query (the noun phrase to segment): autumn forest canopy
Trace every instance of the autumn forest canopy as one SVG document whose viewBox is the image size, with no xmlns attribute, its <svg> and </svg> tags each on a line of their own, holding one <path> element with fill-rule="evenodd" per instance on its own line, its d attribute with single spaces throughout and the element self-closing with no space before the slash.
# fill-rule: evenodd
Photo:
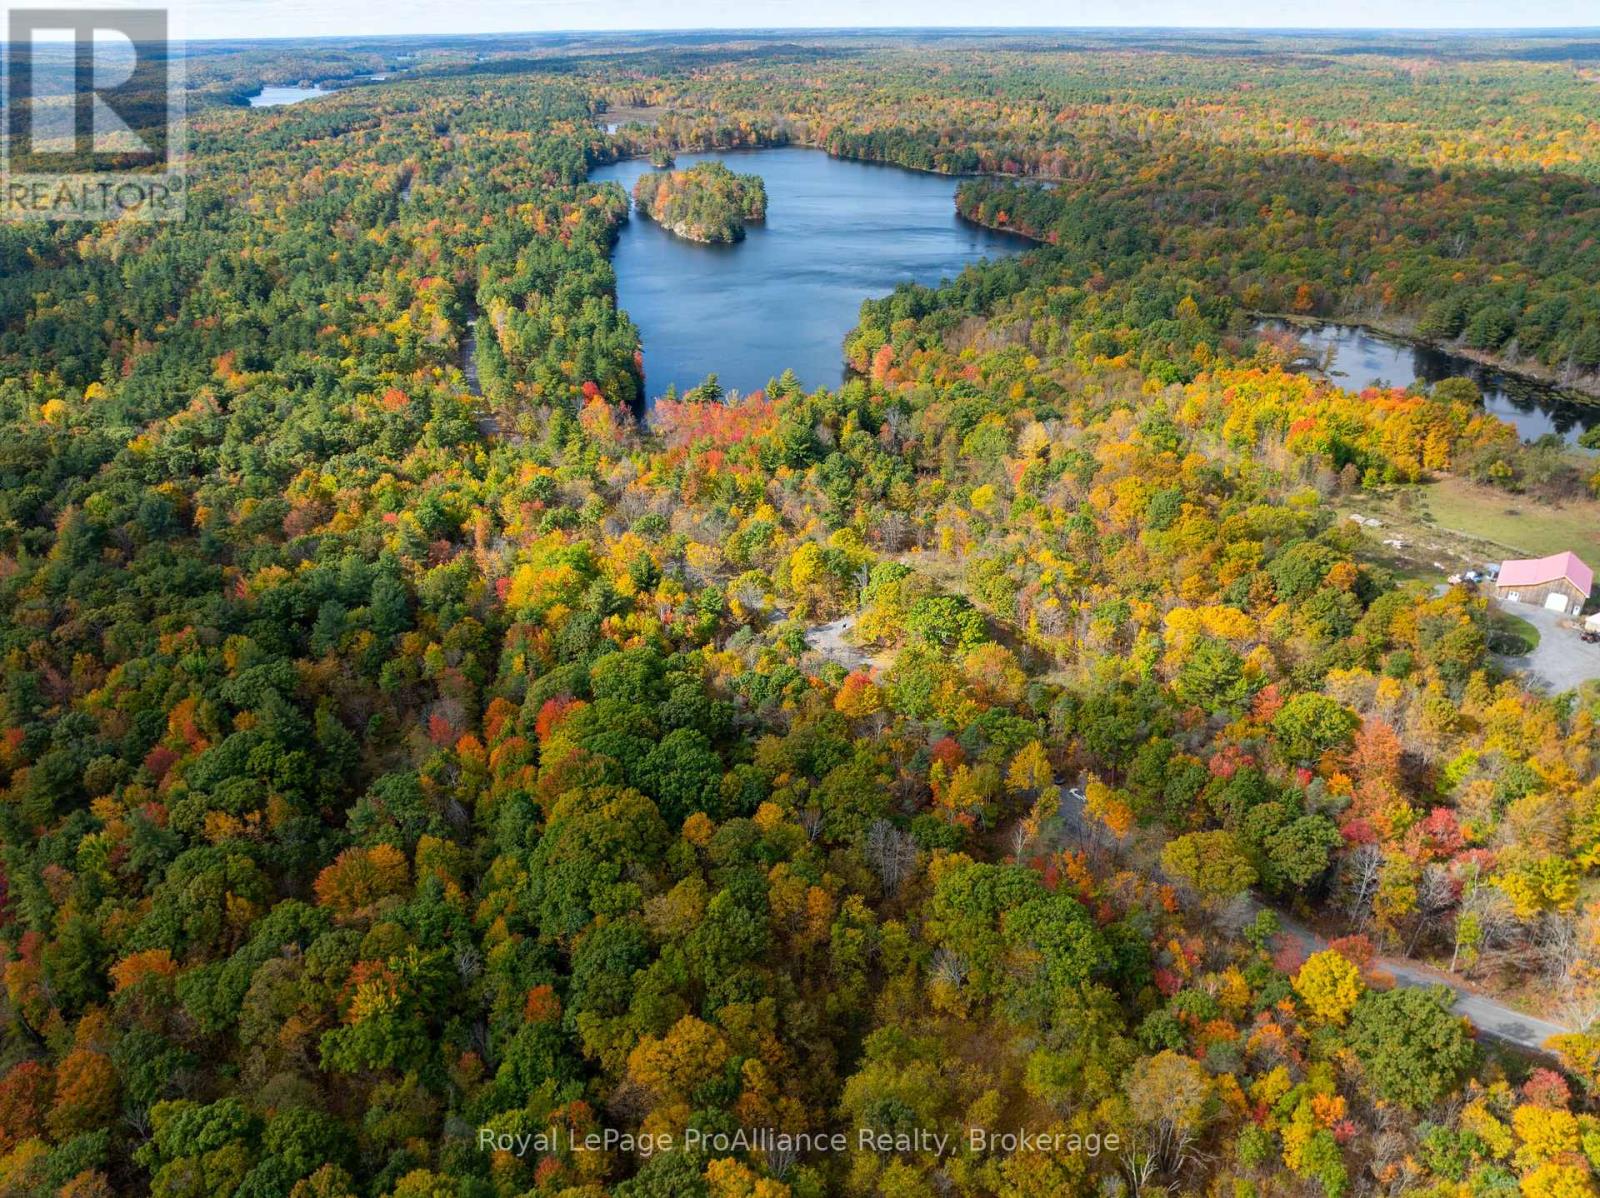
<svg viewBox="0 0 1600 1198">
<path fill-rule="evenodd" d="M 946 34 L 216 43 L 192 57 L 188 216 L 173 223 L 0 224 L 0 1194 L 64 1198 L 823 1198 L 828 1195 L 1600 1198 L 1600 686 L 1541 688 L 1492 650 L 1499 616 L 1481 590 L 1404 570 L 1347 515 L 1442 479 L 1531 512 L 1600 492 L 1594 457 L 1519 440 L 1464 381 L 1347 392 L 1258 326 L 1265 315 L 1355 321 L 1600 394 L 1600 37 Z M 652 397 L 608 254 L 624 221 L 649 218 L 693 240 L 731 241 L 767 207 L 759 162 L 646 174 L 634 198 L 588 174 L 619 158 L 784 146 L 953 176 L 961 216 L 1030 237 L 1028 252 L 869 297 L 840 349 L 850 380 L 808 393 L 778 361 L 761 392 Z M 1474 1038 L 1455 989 L 1559 1026 L 1547 1043 Z M 240 106 L 262 83 L 347 80 L 337 93 L 281 109 Z M 777 1135 L 845 1136 L 839 1150 L 784 1146 Z M 1401 961 L 1448 986 L 1396 985 Z"/>
</svg>

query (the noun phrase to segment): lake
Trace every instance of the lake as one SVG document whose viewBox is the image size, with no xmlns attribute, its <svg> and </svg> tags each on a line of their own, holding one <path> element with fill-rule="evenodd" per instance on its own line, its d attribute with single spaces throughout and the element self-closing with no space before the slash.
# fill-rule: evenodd
<svg viewBox="0 0 1600 1198">
<path fill-rule="evenodd" d="M 647 396 L 660 396 L 671 383 L 685 391 L 716 371 L 722 386 L 748 394 L 791 367 L 807 388 L 837 385 L 844 377 L 842 339 L 857 322 L 861 301 L 886 294 L 903 280 L 931 284 L 958 274 L 968 263 L 1023 251 L 1031 244 L 1019 237 L 987 230 L 958 218 L 953 204 L 957 179 L 831 158 L 818 149 L 781 149 L 678 156 L 678 169 L 711 159 L 737 172 L 760 174 L 768 192 L 766 223 L 751 224 L 742 243 L 710 247 L 674 237 L 649 220 L 634 217 L 620 232 L 611 261 L 617 274 L 619 303 L 641 330 Z M 631 194 L 634 181 L 653 168 L 644 160 L 630 160 L 593 169 L 590 180 L 616 182 Z"/>
<path fill-rule="evenodd" d="M 259 93 L 248 98 L 250 107 L 267 107 L 291 104 L 321 96 L 332 94 L 332 90 L 316 86 L 310 88 L 295 86 L 263 86 Z"/>
<path fill-rule="evenodd" d="M 1377 333 L 1357 326 L 1322 324 L 1307 327 L 1269 319 L 1257 327 L 1295 332 L 1312 357 L 1319 358 L 1331 350 L 1333 359 L 1326 372 L 1339 386 L 1358 391 L 1368 386 L 1383 385 L 1404 388 L 1419 379 L 1430 384 L 1449 377 L 1468 377 L 1479 383 L 1486 410 L 1516 427 L 1522 439 L 1531 440 L 1553 433 L 1572 443 L 1587 429 L 1600 423 L 1600 403 L 1583 403 L 1537 381 L 1512 376 L 1456 354 Z"/>
</svg>

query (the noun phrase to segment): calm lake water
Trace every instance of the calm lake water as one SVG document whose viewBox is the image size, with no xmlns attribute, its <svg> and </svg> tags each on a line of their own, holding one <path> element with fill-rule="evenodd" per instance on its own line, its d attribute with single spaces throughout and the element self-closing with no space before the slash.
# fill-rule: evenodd
<svg viewBox="0 0 1600 1198">
<path fill-rule="evenodd" d="M 958 274 L 968 263 L 1027 250 L 1025 239 L 983 229 L 957 218 L 954 207 L 955 179 L 830 158 L 817 149 L 785 149 L 678 156 L 678 169 L 706 160 L 722 161 L 737 172 L 761 175 L 769 198 L 766 224 L 750 224 L 745 240 L 730 246 L 706 246 L 673 237 L 651 221 L 635 217 L 622 229 L 612 259 L 618 278 L 619 303 L 641 330 L 647 396 L 659 396 L 673 383 L 682 392 L 715 371 L 723 387 L 748 393 L 791 367 L 807 388 L 837 385 L 844 376 L 842 338 L 856 324 L 862 300 L 888 293 L 902 280 L 931 284 Z M 631 194 L 635 180 L 652 169 L 648 162 L 631 160 L 594 169 L 591 180 L 616 182 Z"/>
<path fill-rule="evenodd" d="M 310 88 L 264 86 L 257 95 L 249 97 L 249 106 L 254 107 L 265 107 L 287 105 L 330 94 L 332 90 L 316 86 Z"/>
<path fill-rule="evenodd" d="M 1488 411 L 1516 427 L 1524 440 L 1533 440 L 1553 432 L 1571 443 L 1588 428 L 1600 423 L 1600 404 L 1588 404 L 1571 399 L 1555 389 L 1533 381 L 1510 376 L 1455 354 L 1380 335 L 1355 326 L 1324 324 L 1311 327 L 1289 326 L 1286 322 L 1268 320 L 1261 327 L 1294 331 L 1313 357 L 1320 357 L 1331 348 L 1333 355 L 1328 375 L 1341 386 L 1355 391 L 1378 384 L 1404 388 L 1416 380 L 1432 383 L 1448 377 L 1470 377 L 1479 384 Z"/>
</svg>

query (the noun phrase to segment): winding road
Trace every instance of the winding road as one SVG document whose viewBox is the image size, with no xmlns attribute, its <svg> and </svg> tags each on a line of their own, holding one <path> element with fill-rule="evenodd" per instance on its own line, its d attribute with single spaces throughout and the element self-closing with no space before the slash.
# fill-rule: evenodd
<svg viewBox="0 0 1600 1198">
<path fill-rule="evenodd" d="M 1571 1032 L 1571 1028 L 1518 1011 L 1493 999 L 1466 989 L 1445 974 L 1402 958 L 1380 956 L 1373 961 L 1376 968 L 1394 977 L 1397 985 L 1427 987 L 1443 984 L 1455 994 L 1452 1010 L 1469 1019 L 1477 1033 L 1529 1052 L 1547 1054 L 1545 1043 L 1550 1037 Z M 1295 918 L 1274 907 L 1282 929 L 1279 935 L 1293 938 L 1313 953 L 1326 947 L 1327 941 Z"/>
<path fill-rule="evenodd" d="M 1468 1019 L 1479 1036 L 1491 1038 L 1526 1052 L 1549 1056 L 1545 1043 L 1551 1037 L 1573 1031 L 1570 1027 L 1521 1012 L 1489 997 L 1472 992 L 1444 974 L 1406 959 L 1382 956 L 1374 960 L 1375 967 L 1394 978 L 1397 985 L 1425 987 L 1443 985 L 1456 995 L 1451 1010 Z M 1252 896 L 1252 906 L 1258 910 L 1272 910 L 1279 920 L 1280 936 L 1293 938 L 1309 953 L 1327 948 L 1327 940 L 1288 913 Z M 1080 786 L 1064 786 L 1061 814 L 1068 828 L 1080 832 L 1084 827 L 1084 793 Z"/>
</svg>

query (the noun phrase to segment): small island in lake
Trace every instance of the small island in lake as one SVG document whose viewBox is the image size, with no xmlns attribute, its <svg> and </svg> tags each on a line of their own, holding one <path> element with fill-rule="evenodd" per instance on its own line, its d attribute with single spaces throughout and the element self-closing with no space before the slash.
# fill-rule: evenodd
<svg viewBox="0 0 1600 1198">
<path fill-rule="evenodd" d="M 746 223 L 766 219 L 766 191 L 760 176 L 736 174 L 720 162 L 702 162 L 684 170 L 647 174 L 636 182 L 633 194 L 637 210 L 681 238 L 709 244 L 726 244 L 743 239 Z"/>
</svg>

